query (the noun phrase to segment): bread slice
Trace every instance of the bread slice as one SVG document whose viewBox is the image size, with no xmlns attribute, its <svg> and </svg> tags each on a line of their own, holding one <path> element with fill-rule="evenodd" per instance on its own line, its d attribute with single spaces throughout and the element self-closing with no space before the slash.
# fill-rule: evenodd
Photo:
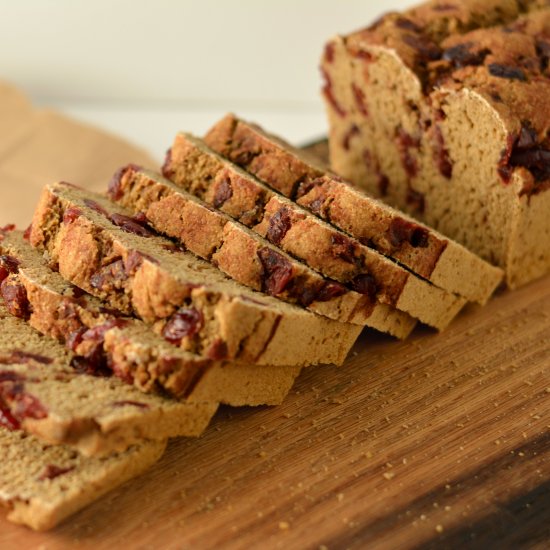
<svg viewBox="0 0 550 550">
<path fill-rule="evenodd" d="M 329 171 L 310 155 L 293 147 L 278 136 L 271 135 L 258 126 L 229 114 L 212 128 L 205 137 L 205 141 L 210 147 L 250 172 L 273 188 L 323 219 L 385 255 L 395 259 L 415 273 L 443 289 L 457 294 L 471 301 L 485 303 L 503 278 L 503 271 L 486 262 L 463 246 L 401 212 L 381 202 Z"/>
<path fill-rule="evenodd" d="M 40 531 L 52 528 L 64 519 L 128 480 L 139 475 L 159 459 L 163 453 L 166 445 L 166 441 L 147 441 L 134 446 L 123 452 L 103 457 L 83 457 L 67 446 L 56 446 L 46 445 L 38 439 L 19 430 L 13 431 L 1 425 L 0 430 L 0 503 L 8 508 L 8 520 Z"/>
<path fill-rule="evenodd" d="M 506 271 L 507 286 L 514 288 L 550 271 L 550 217 L 549 125 L 550 113 L 546 99 L 550 92 L 548 65 L 550 14 L 547 2 L 495 0 L 484 2 L 469 0 L 443 7 L 437 2 L 426 2 L 402 13 L 389 14 L 369 27 L 342 37 L 335 37 L 326 46 L 321 66 L 325 75 L 324 96 L 330 123 L 330 156 L 333 169 L 376 196 L 407 211 Z"/>
<path fill-rule="evenodd" d="M 215 267 L 191 254 L 179 251 L 172 242 L 157 236 L 130 216 L 130 212 L 100 196 L 67 184 L 59 183 L 46 186 L 33 219 L 30 240 L 32 245 L 46 248 L 53 265 L 57 266 L 61 275 L 81 288 L 107 301 L 110 306 L 125 312 L 134 312 L 166 338 L 184 348 L 216 360 L 231 359 L 266 365 L 301 365 L 321 363 L 342 363 L 361 330 L 360 326 L 331 321 L 298 307 L 255 292 L 227 278 Z"/>
<path fill-rule="evenodd" d="M 463 306 L 466 300 L 443 290 L 416 276 L 399 265 L 328 224 L 290 200 L 272 191 L 258 180 L 207 148 L 200 140 L 184 134 L 178 134 L 163 168 L 164 174 L 177 184 L 210 203 L 218 204 L 220 209 L 250 226 L 255 231 L 271 242 L 326 276 L 348 285 L 360 292 L 369 295 L 372 301 L 379 301 L 403 311 L 429 325 L 441 329 L 445 328 Z"/>
<path fill-rule="evenodd" d="M 146 394 L 114 377 L 95 376 L 81 373 L 75 368 L 74 355 L 55 340 L 38 333 L 23 320 L 11 315 L 4 305 L 0 303 L 0 402 L 5 413 L 9 413 L 15 425 L 49 443 L 70 445 L 86 455 L 102 455 L 123 450 L 143 439 L 163 440 L 175 436 L 198 436 L 203 432 L 217 409 L 217 403 L 207 402 L 188 403 L 155 395 Z"/>
<path fill-rule="evenodd" d="M 20 231 L 0 231 L 0 270 L 10 271 L 9 280 L 11 288 L 19 288 L 18 293 L 24 302 L 29 324 L 39 331 L 69 345 L 79 357 L 78 363 L 81 370 L 113 372 L 116 376 L 146 392 L 162 391 L 176 398 L 186 398 L 189 402 L 200 401 L 218 402 L 235 406 L 250 405 L 274 405 L 282 402 L 300 371 L 300 367 L 288 366 L 274 366 L 269 369 L 259 369 L 256 365 L 219 362 L 195 355 L 170 344 L 141 321 L 120 317 L 116 311 L 106 309 L 98 299 L 73 286 L 48 266 L 42 254 L 31 246 Z"/>
<path fill-rule="evenodd" d="M 271 244 L 260 236 L 220 211 L 214 209 L 173 183 L 154 173 L 130 165 L 118 171 L 110 184 L 110 198 L 137 213 L 143 213 L 152 227 L 163 234 L 176 239 L 195 254 L 210 261 L 225 273 L 234 279 L 258 291 L 262 291 L 288 302 L 297 304 L 332 319 L 368 326 L 402 336 L 414 327 L 414 322 L 396 324 L 404 315 L 390 315 L 391 308 L 382 304 L 372 303 L 366 295 L 358 293 L 324 277 Z"/>
</svg>

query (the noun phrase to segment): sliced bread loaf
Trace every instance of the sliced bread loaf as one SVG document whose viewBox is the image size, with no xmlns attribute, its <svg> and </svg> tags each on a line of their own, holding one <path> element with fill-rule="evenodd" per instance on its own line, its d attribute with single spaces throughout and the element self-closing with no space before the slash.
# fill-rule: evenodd
<svg viewBox="0 0 550 550">
<path fill-rule="evenodd" d="M 83 457 L 69 447 L 46 445 L 37 438 L 19 430 L 9 430 L 1 421 L 0 432 L 0 503 L 8 508 L 8 520 L 25 525 L 35 530 L 44 530 L 52 528 L 68 516 L 86 506 L 106 493 L 130 479 L 138 476 L 161 457 L 166 445 L 165 441 L 147 441 L 134 446 L 123 452 L 103 457 Z"/>
<path fill-rule="evenodd" d="M 548 54 L 550 46 L 550 10 L 546 1 L 466 0 L 448 3 L 428 1 L 401 13 L 389 13 L 369 27 L 328 41 L 321 63 L 325 81 L 323 92 L 330 124 L 330 156 L 333 169 L 376 196 L 412 214 L 506 271 L 506 284 L 514 288 L 550 271 L 550 249 L 547 243 L 550 236 L 550 142 L 548 131 L 550 124 Z M 472 279 L 467 272 L 463 280 Z"/>
<path fill-rule="evenodd" d="M 276 190 L 363 243 L 396 260 L 443 289 L 456 293 L 471 301 L 485 303 L 502 279 L 503 271 L 486 262 L 463 246 L 391 207 L 373 198 L 363 191 L 333 174 L 306 153 L 293 147 L 278 136 L 271 135 L 258 126 L 229 114 L 212 128 L 205 137 L 205 141 L 210 147 L 245 169 Z"/>
<path fill-rule="evenodd" d="M 116 173 L 110 185 L 110 198 L 137 213 L 143 213 L 150 224 L 161 233 L 177 239 L 186 248 L 201 257 L 208 260 L 234 279 L 254 289 L 300 305 L 332 319 L 364 325 L 402 337 L 406 337 L 415 324 L 404 315 L 392 314 L 389 306 L 371 302 L 368 296 L 354 291 L 326 278 L 276 247 L 260 236 L 222 212 L 214 209 L 180 187 L 158 175 L 130 165 Z"/>
<path fill-rule="evenodd" d="M 379 301 L 403 311 L 425 323 L 440 329 L 445 328 L 463 306 L 466 300 L 452 293 L 443 290 L 416 276 L 399 265 L 328 224 L 290 200 L 272 191 L 253 176 L 246 173 L 229 161 L 221 157 L 197 139 L 185 134 L 178 134 L 163 168 L 164 174 L 177 184 L 246 224 L 269 241 L 301 260 L 324 275 L 346 284 L 357 291 L 370 296 L 372 302 Z"/>
<path fill-rule="evenodd" d="M 213 359 L 236 359 L 246 362 L 271 365 L 301 365 L 321 363 L 342 363 L 361 330 L 360 326 L 336 322 L 256 292 L 228 279 L 217 268 L 189 253 L 180 251 L 172 242 L 157 236 L 131 216 L 130 212 L 100 196 L 67 184 L 60 183 L 46 186 L 34 217 L 30 236 L 31 244 L 47 249 L 51 261 L 64 277 L 81 288 L 107 301 L 111 306 L 126 312 L 134 312 L 171 342 Z"/>
<path fill-rule="evenodd" d="M 70 445 L 86 455 L 103 455 L 116 451 L 121 451 L 145 439 L 162 440 L 180 435 L 197 436 L 203 432 L 217 408 L 217 403 L 207 402 L 189 403 L 144 393 L 114 377 L 105 377 L 79 373 L 73 366 L 74 355 L 55 340 L 38 333 L 24 321 L 11 315 L 0 303 L 0 402 L 5 415 L 9 414 L 15 428 L 21 428 L 49 443 Z"/>
<path fill-rule="evenodd" d="M 170 344 L 141 321 L 121 317 L 116 311 L 107 309 L 99 300 L 67 282 L 48 266 L 42 254 L 31 246 L 20 231 L 0 231 L 0 269 L 11 282 L 10 287 L 19 289 L 14 293 L 24 305 L 18 308 L 27 312 L 28 322 L 39 331 L 69 345 L 78 357 L 76 361 L 80 369 L 89 372 L 109 372 L 147 392 L 160 390 L 179 398 L 185 397 L 189 401 L 212 401 L 236 406 L 265 404 L 272 405 L 281 403 L 300 371 L 298 366 L 274 366 L 269 369 L 259 369 L 256 365 L 219 362 L 198 356 Z M 1 299 L 7 298 L 6 307 L 16 310 L 12 291 L 11 302 L 7 293 L 0 292 Z"/>
</svg>

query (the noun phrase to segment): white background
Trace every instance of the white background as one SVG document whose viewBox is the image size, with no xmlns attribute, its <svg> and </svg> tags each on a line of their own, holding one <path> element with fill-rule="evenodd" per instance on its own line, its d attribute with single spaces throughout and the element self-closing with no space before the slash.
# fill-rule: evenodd
<svg viewBox="0 0 550 550">
<path fill-rule="evenodd" d="M 146 2 L 137 0 L 0 0 L 0 77 L 19 86 L 39 105 L 58 108 L 81 119 L 114 131 L 143 146 L 160 158 L 176 131 L 183 129 L 201 134 L 228 110 L 252 119 L 297 143 L 318 137 L 327 131 L 319 91 L 321 83 L 318 65 L 325 41 L 333 34 L 348 32 L 367 25 L 385 11 L 401 9 L 416 3 L 410 0 L 371 1 L 367 0 L 280 0 L 274 1 L 252 0 L 155 0 Z"/>
</svg>

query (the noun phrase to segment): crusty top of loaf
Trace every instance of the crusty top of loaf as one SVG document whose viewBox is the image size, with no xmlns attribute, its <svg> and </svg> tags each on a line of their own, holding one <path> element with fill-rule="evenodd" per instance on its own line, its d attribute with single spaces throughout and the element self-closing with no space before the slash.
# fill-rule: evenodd
<svg viewBox="0 0 550 550">
<path fill-rule="evenodd" d="M 349 52 L 354 56 L 368 61 L 372 53 L 371 46 L 387 48 L 396 52 L 406 66 L 416 74 L 424 93 L 431 96 L 435 104 L 440 90 L 459 91 L 463 89 L 471 90 L 480 95 L 499 115 L 509 134 L 509 146 L 504 155 L 508 160 L 512 154 L 519 154 L 514 165 L 530 167 L 537 182 L 550 178 L 549 168 L 539 168 L 541 157 L 550 156 L 550 140 L 547 135 L 550 128 L 550 104 L 546 99 L 550 94 L 550 10 L 547 0 L 467 0 L 460 2 L 438 0 L 425 3 L 401 14 L 391 12 L 369 27 L 349 35 L 345 40 Z"/>
</svg>

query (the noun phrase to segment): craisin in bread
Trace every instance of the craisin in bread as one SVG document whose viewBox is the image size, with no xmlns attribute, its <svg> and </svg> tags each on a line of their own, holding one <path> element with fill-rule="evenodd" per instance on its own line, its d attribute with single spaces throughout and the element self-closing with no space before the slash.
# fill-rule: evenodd
<svg viewBox="0 0 550 550">
<path fill-rule="evenodd" d="M 156 395 L 146 394 L 114 377 L 81 373 L 72 353 L 58 342 L 37 332 L 23 320 L 10 314 L 4 304 L 0 304 L 0 404 L 4 424 L 7 418 L 11 427 L 24 430 L 48 443 L 69 445 L 85 455 L 103 455 L 124 450 L 145 439 L 160 440 L 178 436 L 198 436 L 203 432 L 217 409 L 217 403 L 189 403 Z"/>
<path fill-rule="evenodd" d="M 85 191 L 74 186 L 60 183 L 46 186 L 32 222 L 30 241 L 32 245 L 44 248 L 62 276 L 74 284 L 104 300 L 112 307 L 128 313 L 133 312 L 174 344 L 215 360 L 232 359 L 264 365 L 301 365 L 323 363 L 342 363 L 361 330 L 360 326 L 336 322 L 314 314 L 301 308 L 253 291 L 227 278 L 215 267 L 190 253 L 181 251 L 170 241 L 154 234 L 128 211 L 99 195 Z"/>
<path fill-rule="evenodd" d="M 4 420 L 0 426 L 0 503 L 8 509 L 7 517 L 9 521 L 40 531 L 52 528 L 64 519 L 128 480 L 138 476 L 161 457 L 166 445 L 166 441 L 145 441 L 122 452 L 103 457 L 83 457 L 69 447 L 57 445 L 45 445 L 43 441 L 22 431 L 8 427 Z"/>
<path fill-rule="evenodd" d="M 110 185 L 110 198 L 137 213 L 143 213 L 151 226 L 164 235 L 174 238 L 187 249 L 199 256 L 210 261 L 225 273 L 241 283 L 289 302 L 297 304 L 332 319 L 363 325 L 404 336 L 400 329 L 412 328 L 415 322 L 396 324 L 392 317 L 400 322 L 402 316 L 391 315 L 392 308 L 378 303 L 372 303 L 368 297 L 326 278 L 272 244 L 236 220 L 210 206 L 160 175 L 130 165 L 117 172 Z"/>
<path fill-rule="evenodd" d="M 186 398 L 189 402 L 202 401 L 218 402 L 235 406 L 280 404 L 292 386 L 301 368 L 290 366 L 272 366 L 268 369 L 260 369 L 255 365 L 214 361 L 191 353 L 172 345 L 139 320 L 123 317 L 114 310 L 105 307 L 101 301 L 69 283 L 47 265 L 42 253 L 30 246 L 21 231 L 0 231 L 0 283 L 6 280 L 4 287 L 0 286 L 0 298 L 11 312 L 24 318 L 39 332 L 53 337 L 69 346 L 76 355 L 80 370 L 87 372 L 111 372 L 123 380 L 146 392 L 164 392 L 176 398 Z"/>
<path fill-rule="evenodd" d="M 215 150 L 253 174 L 271 187 L 363 243 L 398 261 L 415 273 L 443 289 L 457 294 L 471 301 L 485 303 L 502 279 L 502 271 L 486 262 L 463 246 L 378 200 L 331 172 L 304 151 L 295 148 L 281 138 L 268 133 L 257 125 L 245 121 L 229 114 L 212 127 L 204 139 Z"/>
<path fill-rule="evenodd" d="M 330 164 L 336 172 L 391 204 L 401 207 L 504 270 L 507 284 L 512 289 L 545 274 L 550 270 L 550 137 L 550 67 L 550 10 L 545 0 L 465 0 L 459 3 L 442 0 L 427 2 L 402 13 L 390 13 L 366 29 L 329 41 L 321 63 L 325 81 L 323 92 L 330 122 Z"/>
<path fill-rule="evenodd" d="M 396 263 L 335 228 L 287 198 L 271 190 L 257 179 L 210 149 L 200 140 L 184 134 L 178 134 L 166 160 L 163 171 L 174 182 L 210 203 L 217 204 L 220 210 L 240 220 L 269 241 L 307 264 L 324 275 L 347 285 L 359 292 L 368 295 L 373 302 L 380 302 L 393 307 L 439 329 L 444 329 L 465 304 L 465 299 L 443 290 L 420 278 Z"/>
</svg>

